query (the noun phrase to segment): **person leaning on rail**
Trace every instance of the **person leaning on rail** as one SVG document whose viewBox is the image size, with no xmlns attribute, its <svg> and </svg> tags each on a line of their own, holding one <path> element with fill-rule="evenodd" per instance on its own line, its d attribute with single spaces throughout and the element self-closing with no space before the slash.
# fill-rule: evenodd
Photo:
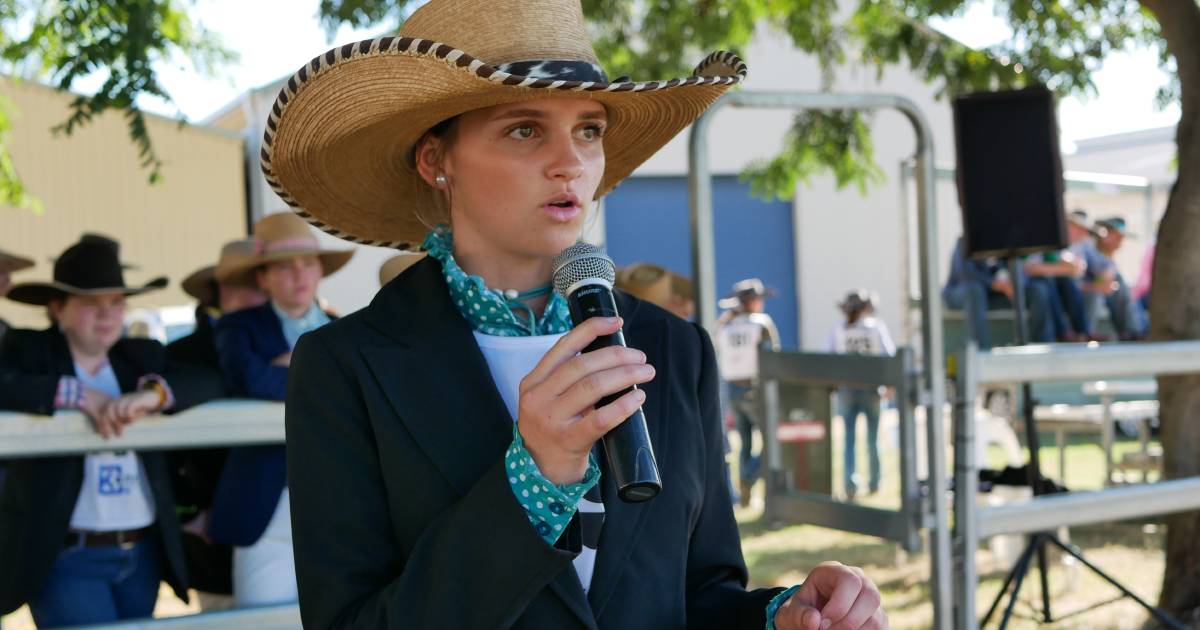
<svg viewBox="0 0 1200 630">
<path fill-rule="evenodd" d="M 238 397 L 283 401 L 293 348 L 300 336 L 335 319 L 320 307 L 316 294 L 320 280 L 347 264 L 354 251 L 323 250 L 307 224 L 291 213 L 269 215 L 254 225 L 255 254 L 218 271 L 216 281 L 233 286 L 258 286 L 268 298 L 266 303 L 223 316 L 215 326 L 215 340 L 221 368 L 231 394 Z M 297 597 L 284 449 L 283 445 L 232 448 L 214 494 L 207 532 L 212 541 L 233 545 L 233 595 L 238 606 L 294 602 Z"/>
<path fill-rule="evenodd" d="M 201 610 L 218 610 L 233 607 L 232 564 L 232 546 L 210 540 L 206 534 L 209 512 L 229 448 L 205 448 L 172 451 L 168 454 L 177 509 L 183 528 L 190 583 L 196 589 Z M 232 397 L 232 391 L 227 387 L 220 365 L 214 338 L 214 327 L 222 316 L 265 303 L 267 298 L 257 286 L 248 283 L 236 284 L 218 281 L 218 275 L 256 254 L 255 241 L 242 239 L 223 244 L 217 263 L 200 268 L 189 275 L 180 283 L 186 293 L 197 300 L 194 331 L 167 344 L 167 358 L 198 373 L 198 381 L 207 384 L 204 400 Z"/>
<path fill-rule="evenodd" d="M 0 500 L 0 614 L 7 614 L 27 602 L 38 627 L 94 624 L 152 615 L 162 579 L 186 602 L 188 584 L 180 531 L 164 453 L 118 450 L 79 455 L 13 460 Z M 43 331 L 12 329 L 0 344 L 0 409 L 48 416 L 65 408 L 85 412 L 101 435 L 110 439 L 144 416 L 168 409 L 181 410 L 197 402 L 189 379 L 173 377 L 163 346 L 154 340 L 122 338 L 125 299 L 166 286 L 165 277 L 134 288 L 125 284 L 116 241 L 87 234 L 79 242 L 67 248 L 55 262 L 52 281 L 18 284 L 6 296 L 13 301 L 48 308 L 53 324 Z"/>
</svg>

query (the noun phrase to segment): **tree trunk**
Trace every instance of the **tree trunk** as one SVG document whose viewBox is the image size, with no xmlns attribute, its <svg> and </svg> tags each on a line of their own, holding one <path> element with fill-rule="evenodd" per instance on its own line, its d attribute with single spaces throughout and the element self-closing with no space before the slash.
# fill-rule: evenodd
<svg viewBox="0 0 1200 630">
<path fill-rule="evenodd" d="M 1177 62 L 1181 86 L 1182 114 L 1177 133 L 1179 171 L 1158 234 L 1151 300 L 1151 339 L 1158 341 L 1200 339 L 1200 4 L 1195 0 L 1143 0 L 1143 4 L 1156 15 L 1169 49 Z M 1165 477 L 1174 478 L 1200 475 L 1200 375 L 1160 377 L 1158 381 Z M 1192 628 L 1200 628 L 1200 513 L 1186 513 L 1168 517 L 1165 570 L 1159 605 Z"/>
</svg>

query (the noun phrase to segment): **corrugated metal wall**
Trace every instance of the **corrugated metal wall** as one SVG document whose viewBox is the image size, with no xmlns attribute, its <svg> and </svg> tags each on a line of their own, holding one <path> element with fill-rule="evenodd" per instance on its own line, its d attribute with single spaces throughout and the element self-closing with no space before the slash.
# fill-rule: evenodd
<svg viewBox="0 0 1200 630">
<path fill-rule="evenodd" d="M 131 300 L 130 308 L 184 304 L 191 302 L 178 283 L 192 271 L 215 260 L 222 242 L 245 236 L 245 197 L 243 140 L 235 134 L 197 126 L 181 126 L 170 118 L 148 117 L 148 129 L 163 166 L 161 182 L 150 185 L 120 113 L 107 114 L 71 135 L 53 134 L 50 129 L 66 119 L 72 95 L 29 82 L 14 82 L 0 77 L 0 89 L 11 105 L 14 128 L 8 145 L 28 190 L 42 201 L 45 210 L 39 215 L 26 210 L 0 207 L 0 248 L 38 260 L 35 268 L 14 275 L 13 282 L 48 279 L 51 273 L 50 259 L 88 230 L 110 235 L 122 243 L 122 259 L 141 268 L 125 272 L 127 284 L 138 284 L 163 273 L 172 279 L 169 289 Z M 41 326 L 46 323 L 40 310 L 0 299 L 0 316 L 17 326 Z"/>
</svg>

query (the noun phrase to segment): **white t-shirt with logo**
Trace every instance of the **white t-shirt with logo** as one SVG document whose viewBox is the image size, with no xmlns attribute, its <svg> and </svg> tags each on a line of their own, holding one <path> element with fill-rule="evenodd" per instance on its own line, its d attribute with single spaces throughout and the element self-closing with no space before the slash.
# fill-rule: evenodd
<svg viewBox="0 0 1200 630">
<path fill-rule="evenodd" d="M 141 458 L 133 451 L 109 451 L 84 455 L 84 479 L 70 521 L 71 530 L 96 531 L 116 531 L 140 529 L 152 525 L 156 519 L 154 499 Z M 89 374 L 79 366 L 75 366 L 76 375 L 82 386 L 94 389 L 114 398 L 121 396 L 119 383 L 110 363 L 106 365 L 95 374 Z"/>
<path fill-rule="evenodd" d="M 520 383 L 536 366 L 542 358 L 565 334 L 517 337 L 509 337 L 488 335 L 475 331 L 474 336 L 486 360 L 493 379 L 511 417 L 515 423 L 519 413 Z M 597 550 L 595 540 L 586 541 L 573 563 L 585 593 L 588 591 L 593 574 Z M 581 498 L 576 506 L 579 515 L 603 515 L 605 510 L 602 502 Z M 589 538 L 599 538 L 597 533 Z"/>
</svg>

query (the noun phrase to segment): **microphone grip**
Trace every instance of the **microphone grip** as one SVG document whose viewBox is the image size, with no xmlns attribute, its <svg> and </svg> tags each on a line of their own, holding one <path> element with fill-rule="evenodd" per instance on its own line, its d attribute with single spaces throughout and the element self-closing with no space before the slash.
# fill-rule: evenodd
<svg viewBox="0 0 1200 630">
<path fill-rule="evenodd" d="M 661 491 L 661 480 L 643 411 L 639 407 L 630 417 L 603 436 L 602 442 L 609 471 L 613 476 L 619 498 L 628 503 L 642 502 L 651 499 Z M 577 326 L 590 317 L 614 317 L 618 315 L 611 289 L 602 285 L 587 285 L 571 293 L 568 301 L 573 321 Z M 626 346 L 622 330 L 612 334 L 599 337 L 585 348 L 586 352 L 616 345 Z M 604 398 L 597 402 L 597 407 L 601 407 L 614 401 L 636 388 L 632 387 Z"/>
</svg>

